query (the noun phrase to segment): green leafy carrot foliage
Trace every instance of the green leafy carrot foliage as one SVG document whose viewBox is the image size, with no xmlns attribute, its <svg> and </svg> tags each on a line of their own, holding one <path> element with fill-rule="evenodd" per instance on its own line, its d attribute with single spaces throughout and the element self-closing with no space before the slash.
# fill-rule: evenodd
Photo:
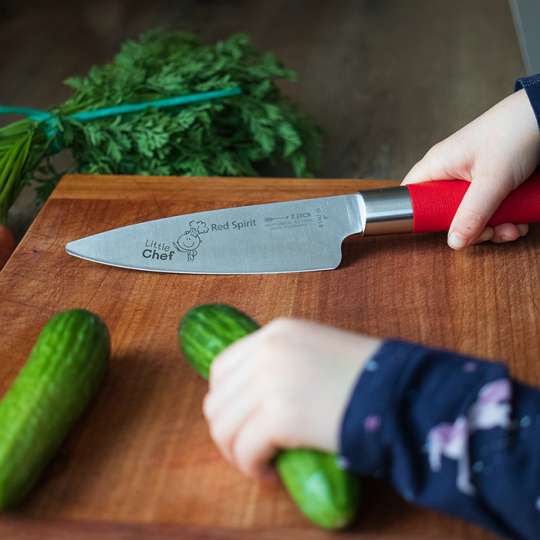
<svg viewBox="0 0 540 540">
<path fill-rule="evenodd" d="M 61 174 L 51 165 L 50 156 L 62 148 L 70 149 L 74 159 L 73 171 L 98 174 L 184 175 L 195 176 L 257 176 L 265 163 L 287 164 L 296 177 L 311 176 L 318 162 L 320 147 L 320 131 L 282 92 L 276 83 L 281 80 L 294 81 L 295 74 L 281 64 L 273 54 L 259 50 L 251 44 L 247 36 L 238 34 L 218 43 L 206 44 L 188 33 L 153 30 L 144 34 L 137 40 L 126 41 L 111 64 L 93 67 L 85 77 L 74 77 L 65 81 L 74 93 L 65 103 L 50 110 L 57 117 L 56 138 L 48 140 L 42 125 L 28 119 L 0 128 L 0 223 L 25 183 L 31 179 L 38 180 L 38 198 L 45 199 Z M 239 86 L 243 94 L 215 100 L 168 108 L 159 108 L 88 121 L 78 121 L 68 117 L 72 113 L 131 103 L 136 103 L 207 91 L 229 88 Z"/>
</svg>

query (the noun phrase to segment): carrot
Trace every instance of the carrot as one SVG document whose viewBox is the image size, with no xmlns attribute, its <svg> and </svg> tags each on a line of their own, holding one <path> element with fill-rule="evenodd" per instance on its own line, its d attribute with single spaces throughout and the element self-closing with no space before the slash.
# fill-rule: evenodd
<svg viewBox="0 0 540 540">
<path fill-rule="evenodd" d="M 11 254 L 15 248 L 15 240 L 12 233 L 9 228 L 4 225 L 0 225 L 0 269 L 2 268 L 9 258 Z"/>
</svg>

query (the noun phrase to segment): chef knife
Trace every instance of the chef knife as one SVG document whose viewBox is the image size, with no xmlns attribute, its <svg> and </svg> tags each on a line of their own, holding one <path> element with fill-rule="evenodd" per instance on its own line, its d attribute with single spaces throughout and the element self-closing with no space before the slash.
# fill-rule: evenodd
<svg viewBox="0 0 540 540">
<path fill-rule="evenodd" d="M 68 254 L 91 261 L 124 268 L 156 272 L 206 274 L 252 274 L 313 271 L 334 269 L 341 263 L 341 244 L 350 235 L 372 235 L 398 233 L 446 232 L 470 183 L 463 181 L 451 180 L 428 182 L 397 187 L 368 190 L 344 195 L 212 210 L 154 220 L 117 228 L 70 242 L 65 246 Z M 529 179 L 507 197 L 488 224 L 540 222 L 540 173 Z"/>
</svg>

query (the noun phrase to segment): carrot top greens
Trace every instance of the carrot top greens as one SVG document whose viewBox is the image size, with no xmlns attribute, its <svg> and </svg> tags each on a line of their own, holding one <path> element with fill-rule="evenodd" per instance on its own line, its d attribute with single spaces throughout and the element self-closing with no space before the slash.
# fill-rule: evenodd
<svg viewBox="0 0 540 540">
<path fill-rule="evenodd" d="M 288 164 L 296 176 L 311 176 L 318 160 L 320 145 L 320 131 L 278 88 L 275 81 L 296 79 L 294 72 L 282 66 L 275 56 L 254 47 L 246 36 L 238 34 L 213 44 L 205 44 L 191 34 L 153 29 L 136 40 L 127 41 L 110 64 L 93 67 L 85 77 L 72 77 L 65 82 L 74 92 L 66 102 L 47 111 L 34 111 L 25 119 L 0 128 L 0 223 L 7 221 L 7 212 L 25 184 L 36 180 L 39 202 L 46 198 L 63 172 L 55 168 L 51 157 L 63 149 L 71 150 L 73 165 L 68 171 L 97 174 L 185 175 L 194 176 L 258 176 L 262 165 L 269 162 Z M 205 99 L 177 106 L 151 106 L 154 101 L 215 92 L 231 93 L 218 99 Z M 143 110 L 127 110 L 115 113 L 116 107 L 142 103 L 151 105 Z M 112 107 L 114 112 L 100 116 L 103 109 Z"/>
</svg>

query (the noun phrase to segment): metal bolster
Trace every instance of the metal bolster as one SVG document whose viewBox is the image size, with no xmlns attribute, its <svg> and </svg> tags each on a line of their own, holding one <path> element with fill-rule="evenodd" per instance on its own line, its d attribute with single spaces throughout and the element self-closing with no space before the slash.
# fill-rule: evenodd
<svg viewBox="0 0 540 540">
<path fill-rule="evenodd" d="M 375 235 L 412 232 L 413 228 L 413 211 L 412 202 L 407 188 L 401 186 L 394 188 L 386 188 L 362 191 L 359 193 L 364 202 L 365 214 L 364 235 Z"/>
</svg>

